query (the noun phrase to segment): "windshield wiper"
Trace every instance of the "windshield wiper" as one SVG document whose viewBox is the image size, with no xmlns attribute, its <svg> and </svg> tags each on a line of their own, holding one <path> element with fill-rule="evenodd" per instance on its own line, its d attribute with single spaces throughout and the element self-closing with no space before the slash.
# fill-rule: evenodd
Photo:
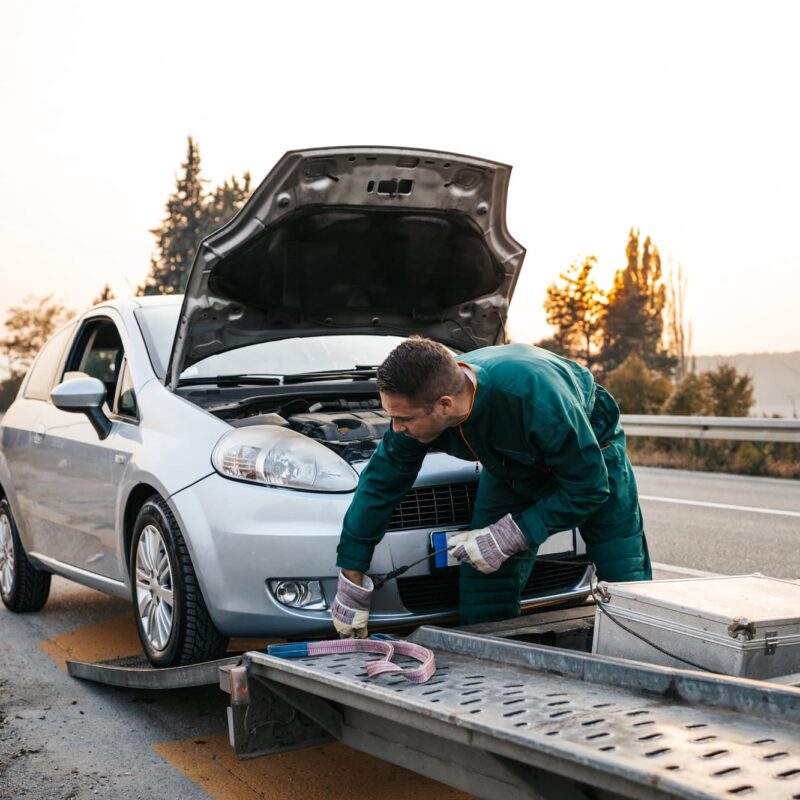
<svg viewBox="0 0 800 800">
<path fill-rule="evenodd" d="M 282 380 L 279 376 L 269 375 L 252 375 L 242 374 L 240 375 L 228 375 L 201 377 L 191 377 L 179 379 L 177 386 L 213 384 L 222 387 L 227 387 L 251 385 L 262 386 L 274 386 L 281 385 Z"/>
<path fill-rule="evenodd" d="M 302 373 L 283 376 L 283 384 L 303 383 L 330 380 L 353 379 L 370 379 L 376 377 L 376 368 L 358 368 L 351 370 L 337 370 Z"/>
</svg>

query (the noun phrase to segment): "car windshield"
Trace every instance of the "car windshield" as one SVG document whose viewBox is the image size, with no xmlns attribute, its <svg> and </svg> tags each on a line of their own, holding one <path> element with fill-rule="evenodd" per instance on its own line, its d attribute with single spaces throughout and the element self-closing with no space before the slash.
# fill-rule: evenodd
<svg viewBox="0 0 800 800">
<path fill-rule="evenodd" d="M 245 346 L 210 356 L 185 369 L 181 374 L 181 379 L 239 375 L 277 375 L 282 376 L 321 371 L 327 372 L 379 365 L 394 347 L 403 341 L 403 337 L 372 335 L 321 335 L 312 337 L 290 338 Z M 160 379 L 164 380 L 180 312 L 180 304 L 140 307 L 134 312 L 143 335 L 153 368 Z"/>
</svg>

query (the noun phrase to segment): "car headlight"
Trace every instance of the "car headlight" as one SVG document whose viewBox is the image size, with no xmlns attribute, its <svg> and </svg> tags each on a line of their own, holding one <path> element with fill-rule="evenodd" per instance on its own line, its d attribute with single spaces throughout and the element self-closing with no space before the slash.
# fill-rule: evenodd
<svg viewBox="0 0 800 800">
<path fill-rule="evenodd" d="M 348 492 L 354 490 L 358 482 L 358 477 L 352 467 L 335 453 L 320 443 L 290 429 L 268 425 L 256 425 L 233 430 L 225 434 L 216 445 L 212 454 L 212 465 L 221 475 L 234 479 L 275 486 L 324 492 Z"/>
</svg>

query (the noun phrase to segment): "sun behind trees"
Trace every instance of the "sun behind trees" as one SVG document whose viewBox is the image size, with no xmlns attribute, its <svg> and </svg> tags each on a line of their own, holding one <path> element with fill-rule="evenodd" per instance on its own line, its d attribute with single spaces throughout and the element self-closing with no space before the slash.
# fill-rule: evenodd
<svg viewBox="0 0 800 800">
<path fill-rule="evenodd" d="M 665 284 L 659 250 L 648 235 L 642 243 L 640 231 L 630 228 L 626 250 L 626 264 L 615 273 L 612 288 L 607 292 L 599 288 L 592 275 L 598 264 L 595 256 L 578 259 L 548 288 L 544 305 L 547 320 L 554 328 L 553 335 L 537 344 L 583 363 L 591 369 L 616 397 L 624 413 L 747 416 L 754 402 L 752 379 L 726 364 L 697 377 L 691 366 L 691 327 L 685 316 L 686 278 L 681 269 L 670 275 L 669 287 Z"/>
<path fill-rule="evenodd" d="M 547 321 L 555 329 L 552 335 L 536 344 L 578 361 L 591 368 L 598 381 L 611 391 L 624 414 L 748 417 L 755 401 L 752 376 L 739 373 L 732 365 L 721 363 L 714 369 L 696 373 L 691 350 L 692 329 L 685 312 L 687 280 L 680 266 L 664 280 L 660 254 L 648 235 L 640 245 L 640 231 L 630 229 L 624 266 L 616 272 L 610 292 L 603 291 L 592 278 L 598 262 L 594 255 L 577 260 L 548 287 L 544 304 Z M 637 437 L 629 440 L 629 448 L 634 464 L 736 472 L 747 474 L 800 477 L 800 449 L 797 445 L 747 442 L 707 441 Z"/>
</svg>

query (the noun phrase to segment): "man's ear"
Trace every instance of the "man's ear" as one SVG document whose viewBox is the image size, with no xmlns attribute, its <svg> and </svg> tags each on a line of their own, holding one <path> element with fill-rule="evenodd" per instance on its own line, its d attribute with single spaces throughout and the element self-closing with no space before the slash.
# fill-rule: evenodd
<svg viewBox="0 0 800 800">
<path fill-rule="evenodd" d="M 454 398 L 449 395 L 445 395 L 436 400 L 436 405 L 443 414 L 448 415 L 453 412 L 454 404 Z"/>
</svg>

